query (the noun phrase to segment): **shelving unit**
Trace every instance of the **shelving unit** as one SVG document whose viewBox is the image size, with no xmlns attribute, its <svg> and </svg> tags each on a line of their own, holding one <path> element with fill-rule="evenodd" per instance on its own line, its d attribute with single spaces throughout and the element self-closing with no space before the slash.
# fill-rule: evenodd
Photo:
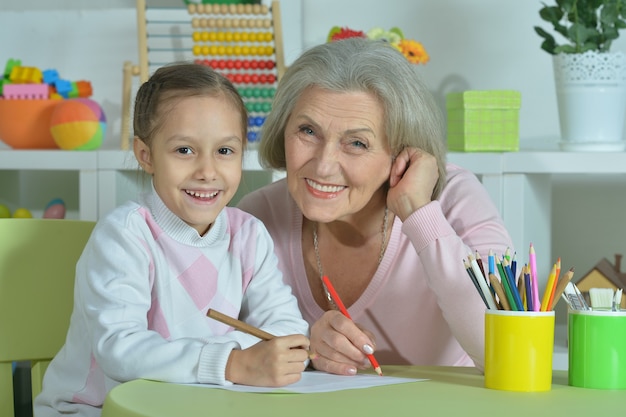
<svg viewBox="0 0 626 417">
<path fill-rule="evenodd" d="M 41 214 L 47 201 L 59 196 L 68 202 L 68 217 L 95 220 L 130 198 L 149 184 L 149 179 L 139 171 L 131 151 L 117 150 L 78 151 L 42 150 L 0 150 L 0 202 L 14 207 L 28 207 L 36 217 Z M 552 151 L 521 151 L 509 153 L 449 153 L 448 161 L 469 169 L 481 180 L 502 216 L 511 235 L 516 248 L 527 248 L 531 241 L 536 247 L 545 248 L 544 255 L 538 261 L 540 270 L 549 270 L 552 254 L 548 253 L 552 242 L 552 186 L 555 178 L 565 178 L 578 175 L 590 176 L 596 175 L 602 178 L 626 175 L 626 152 L 614 153 L 579 153 Z M 247 192 L 282 177 L 281 173 L 268 173 L 258 164 L 256 149 L 249 149 L 244 160 L 245 175 L 240 194 Z M 59 180 L 66 182 L 64 191 L 66 196 L 46 195 L 51 183 Z"/>
<path fill-rule="evenodd" d="M 29 209 L 35 217 L 40 217 L 47 203 L 54 198 L 62 198 L 66 203 L 68 211 L 66 217 L 93 220 L 98 218 L 97 199 L 93 196 L 98 188 L 97 169 L 97 156 L 95 152 L 58 151 L 34 150 L 1 150 L 0 155 L 0 202 L 7 204 L 10 208 L 25 207 Z"/>
<path fill-rule="evenodd" d="M 132 151 L 116 150 L 78 151 L 46 150 L 0 150 L 0 203 L 7 205 L 13 210 L 19 207 L 27 207 L 36 218 L 41 216 L 47 202 L 54 198 L 62 198 L 67 204 L 67 218 L 76 218 L 88 220 L 96 220 L 124 201 L 134 197 L 149 184 L 149 178 L 140 172 Z M 274 174 L 264 171 L 257 161 L 257 152 L 252 148 L 246 154 L 244 161 L 245 176 L 242 187 L 242 193 L 281 177 L 278 173 Z"/>
<path fill-rule="evenodd" d="M 621 181 L 621 177 L 626 178 L 626 152 L 614 153 L 578 153 L 554 151 L 522 151 L 511 153 L 448 153 L 448 161 L 468 169 L 477 175 L 500 212 L 511 235 L 515 247 L 523 250 L 532 242 L 536 247 L 545 248 L 538 258 L 538 270 L 548 271 L 552 260 L 553 218 L 553 184 L 559 179 L 598 178 L 602 181 Z M 36 217 L 41 215 L 45 202 L 52 197 L 46 194 L 52 182 L 65 181 L 58 189 L 63 189 L 70 204 L 67 217 L 96 220 L 149 185 L 149 178 L 140 172 L 131 151 L 117 150 L 78 151 L 42 150 L 0 150 L 0 203 L 29 208 Z M 282 177 L 282 173 L 267 173 L 258 163 L 256 149 L 249 149 L 244 159 L 245 187 L 239 192 L 244 193 Z M 555 369 L 565 369 L 568 355 L 562 330 L 555 341 Z"/>
</svg>

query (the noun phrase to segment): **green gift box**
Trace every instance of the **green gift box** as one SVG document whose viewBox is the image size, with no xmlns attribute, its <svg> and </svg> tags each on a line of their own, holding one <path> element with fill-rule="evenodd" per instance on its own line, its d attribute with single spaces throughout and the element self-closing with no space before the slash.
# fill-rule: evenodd
<svg viewBox="0 0 626 417">
<path fill-rule="evenodd" d="M 519 111 L 521 104 L 521 95 L 519 91 L 507 90 L 490 90 L 488 91 L 469 91 L 450 93 L 446 95 L 447 121 L 447 146 L 449 151 L 519 151 Z"/>
</svg>

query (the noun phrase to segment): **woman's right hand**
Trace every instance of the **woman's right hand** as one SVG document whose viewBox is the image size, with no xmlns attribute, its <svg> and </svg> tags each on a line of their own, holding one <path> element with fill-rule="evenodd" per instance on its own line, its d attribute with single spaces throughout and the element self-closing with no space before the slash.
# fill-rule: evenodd
<svg viewBox="0 0 626 417">
<path fill-rule="evenodd" d="M 310 349 L 316 356 L 312 361 L 314 367 L 318 370 L 340 375 L 355 375 L 358 369 L 365 369 L 371 365 L 366 355 L 366 351 L 370 354 L 374 352 L 375 346 L 373 335 L 369 332 L 361 329 L 352 321 L 338 311 L 332 310 L 327 312 L 311 326 Z"/>
</svg>

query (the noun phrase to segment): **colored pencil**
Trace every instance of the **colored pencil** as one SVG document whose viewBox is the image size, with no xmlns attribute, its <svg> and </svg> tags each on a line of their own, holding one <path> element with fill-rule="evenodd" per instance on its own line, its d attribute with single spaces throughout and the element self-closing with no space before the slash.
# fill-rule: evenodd
<svg viewBox="0 0 626 417">
<path fill-rule="evenodd" d="M 275 336 L 263 330 L 248 324 L 240 320 L 236 319 L 232 317 L 219 312 L 213 309 L 208 309 L 206 316 L 230 326 L 240 331 L 247 333 L 256 337 L 262 340 L 267 341 L 275 338 Z M 309 352 L 309 359 L 315 359 L 317 355 L 313 353 Z"/>
<path fill-rule="evenodd" d="M 535 312 L 540 310 L 539 292 L 538 285 L 538 280 L 536 260 L 536 255 L 534 247 L 532 243 L 530 243 L 529 256 L 530 269 L 532 286 L 532 293 L 533 299 L 532 304 Z"/>
<path fill-rule="evenodd" d="M 522 270 L 517 278 L 517 290 L 520 297 L 522 306 L 525 312 L 527 310 L 526 307 L 527 303 L 526 305 L 525 299 L 526 301 L 525 290 L 525 281 L 523 275 L 523 268 Z M 515 276 L 515 272 L 511 266 L 511 268 L 512 274 L 515 281 L 516 274 Z"/>
<path fill-rule="evenodd" d="M 556 275 L 556 264 L 554 264 L 549 275 L 542 299 L 540 311 L 544 312 L 547 311 L 549 300 L 550 299 Z"/>
<path fill-rule="evenodd" d="M 551 310 L 554 301 L 556 289 L 558 282 L 560 278 L 561 264 L 561 258 L 559 257 L 556 264 L 555 274 L 555 278 L 551 289 L 550 290 L 550 295 L 547 306 L 546 307 L 546 311 Z"/>
<path fill-rule="evenodd" d="M 496 272 L 495 269 L 495 255 L 493 251 L 494 250 L 490 250 L 488 256 L 488 266 L 489 274 L 494 274 L 494 276 Z"/>
<path fill-rule="evenodd" d="M 533 299 L 532 292 L 532 282 L 530 272 L 530 268 L 526 264 L 523 270 L 525 286 L 526 296 L 527 311 L 534 311 Z"/>
<path fill-rule="evenodd" d="M 513 294 L 512 289 L 509 284 L 509 279 L 508 281 L 507 275 L 498 257 L 496 257 L 495 260 L 496 266 L 499 272 L 501 285 L 503 286 L 508 302 L 510 306 L 510 310 L 514 311 L 518 311 Z M 513 289 L 514 291 L 514 286 Z"/>
<path fill-rule="evenodd" d="M 478 265 L 480 269 L 482 274 L 485 278 L 485 280 L 488 275 L 484 267 L 484 262 L 483 264 L 482 259 L 478 250 L 476 250 L 475 253 L 475 258 Z"/>
<path fill-rule="evenodd" d="M 489 305 L 482 291 L 478 282 L 478 280 L 471 266 L 466 259 L 463 259 L 464 266 L 473 284 L 487 308 L 489 308 Z"/>
<path fill-rule="evenodd" d="M 510 262 L 511 268 L 513 274 L 513 278 L 517 276 L 517 265 L 516 252 L 514 252 Z"/>
<path fill-rule="evenodd" d="M 350 315 L 335 289 L 327 276 L 323 276 L 322 279 L 333 300 L 339 309 L 342 314 L 348 319 L 352 320 Z M 374 369 L 378 375 L 382 376 L 382 371 L 378 363 L 373 354 L 367 354 L 367 356 Z"/>
<path fill-rule="evenodd" d="M 230 326 L 236 329 L 244 332 L 259 338 L 266 341 L 273 339 L 275 336 L 271 334 L 244 322 L 224 314 L 210 308 L 207 312 L 207 316 Z"/>
<path fill-rule="evenodd" d="M 510 286 L 514 301 L 518 311 L 524 311 L 524 307 L 521 299 L 520 294 L 516 285 L 514 276 L 513 275 L 508 261 L 505 257 L 502 261 L 502 265 L 505 271 L 507 277 L 509 281 Z"/>
<path fill-rule="evenodd" d="M 559 281 L 555 290 L 552 304 L 551 309 L 555 308 L 565 289 L 567 285 L 571 280 L 573 276 L 574 272 L 573 266 Z"/>
<path fill-rule="evenodd" d="M 485 277 L 482 273 L 479 267 L 475 258 L 470 254 L 468 257 L 469 262 L 475 275 L 488 308 L 490 309 L 497 310 L 497 307 L 487 283 L 487 281 Z"/>
<path fill-rule="evenodd" d="M 494 274 L 489 274 L 490 282 L 495 291 L 504 310 L 512 310 L 508 300 L 504 289 L 501 283 L 498 279 Z"/>
</svg>

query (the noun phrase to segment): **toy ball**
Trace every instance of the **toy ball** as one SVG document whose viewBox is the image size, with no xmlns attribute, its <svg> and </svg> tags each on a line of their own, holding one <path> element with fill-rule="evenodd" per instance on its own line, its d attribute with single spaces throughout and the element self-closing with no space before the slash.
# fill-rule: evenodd
<svg viewBox="0 0 626 417">
<path fill-rule="evenodd" d="M 52 113 L 50 123 L 50 130 L 55 142 L 59 148 L 66 150 L 91 150 L 96 149 L 101 146 L 106 128 L 106 118 L 104 113 L 98 103 L 90 99 L 84 98 L 75 98 L 60 101 L 55 107 Z"/>
<path fill-rule="evenodd" d="M 42 217 L 45 219 L 64 219 L 65 217 L 66 209 L 65 204 L 63 200 L 57 198 L 50 201 L 46 206 Z"/>
<path fill-rule="evenodd" d="M 14 211 L 13 216 L 13 218 L 31 218 L 33 217 L 31 212 L 28 209 L 24 208 L 18 208 Z"/>
<path fill-rule="evenodd" d="M 11 216 L 11 212 L 10 210 L 6 205 L 0 204 L 0 218 L 10 218 Z"/>
</svg>

